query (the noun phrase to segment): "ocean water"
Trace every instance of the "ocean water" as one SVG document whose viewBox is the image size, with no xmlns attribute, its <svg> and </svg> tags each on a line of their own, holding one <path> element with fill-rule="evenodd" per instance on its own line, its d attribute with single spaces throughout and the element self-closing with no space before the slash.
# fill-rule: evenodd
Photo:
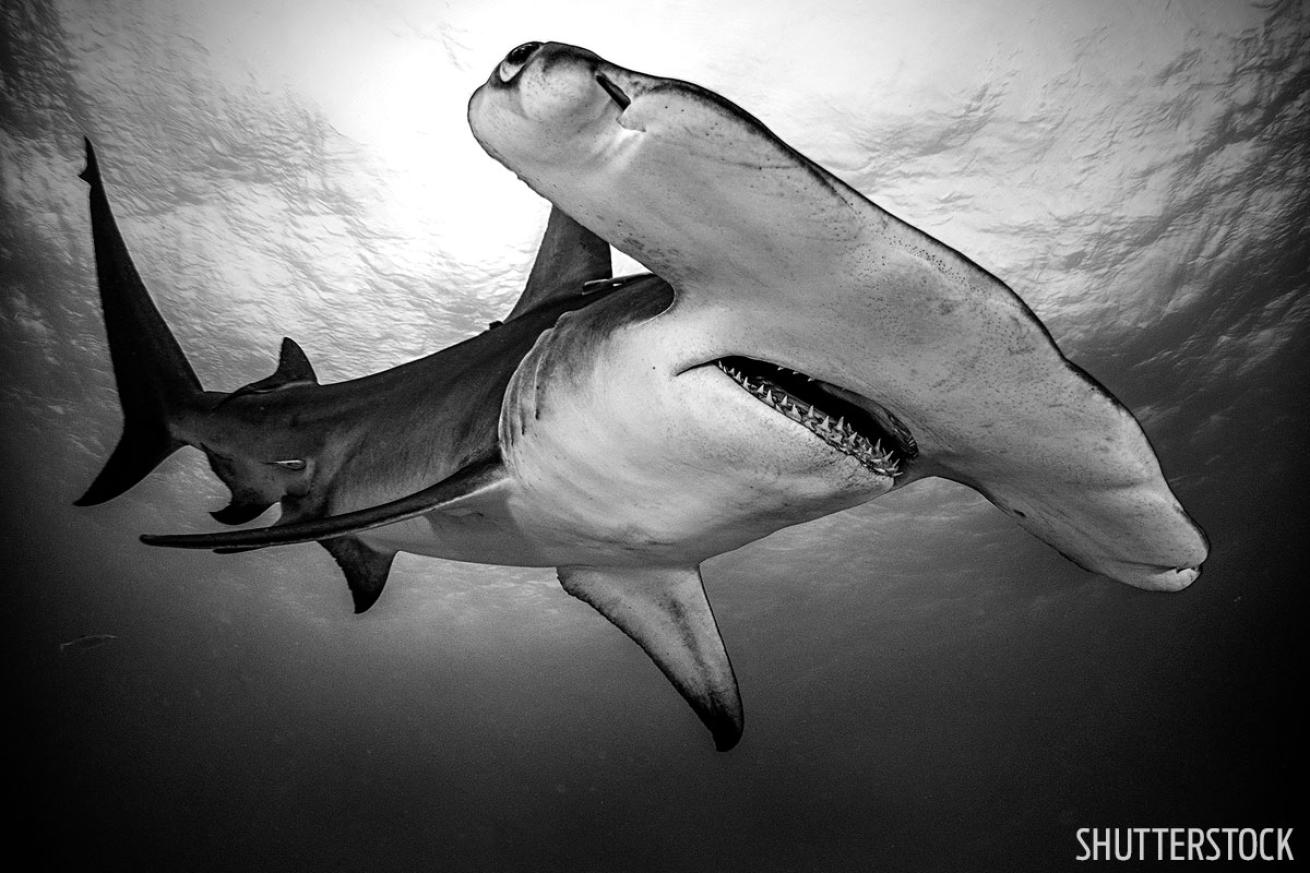
<svg viewBox="0 0 1310 873">
<path fill-rule="evenodd" d="M 297 4 L 6 0 L 0 31 L 0 333 L 6 642 L 14 849 L 36 854 L 39 869 L 239 871 L 1046 871 L 1077 867 L 1079 827 L 1295 827 L 1304 823 L 1304 568 L 1310 257 L 1310 18 L 1303 3 L 956 2 L 916 11 L 895 4 L 641 3 L 306 2 Z M 726 95 L 884 207 L 969 255 L 1024 296 L 1069 355 L 1138 413 L 1176 493 L 1213 542 L 1203 577 L 1179 595 L 1145 594 L 1078 570 L 963 487 L 933 481 L 710 560 L 705 581 L 745 697 L 746 735 L 737 750 L 719 755 L 693 715 L 638 648 L 540 570 L 481 567 L 402 555 L 378 606 L 357 617 L 332 559 L 312 545 L 226 556 L 147 549 L 138 533 L 208 530 L 227 496 L 195 451 L 182 451 L 124 497 L 97 508 L 72 507 L 118 439 L 119 415 L 95 290 L 80 137 L 94 137 L 115 210 L 144 277 L 207 388 L 230 390 L 272 372 L 281 336 L 297 338 L 326 382 L 362 375 L 444 348 L 507 313 L 525 277 L 548 207 L 472 142 L 463 104 L 507 49 L 530 38 L 575 42 L 634 69 L 696 81 Z"/>
</svg>

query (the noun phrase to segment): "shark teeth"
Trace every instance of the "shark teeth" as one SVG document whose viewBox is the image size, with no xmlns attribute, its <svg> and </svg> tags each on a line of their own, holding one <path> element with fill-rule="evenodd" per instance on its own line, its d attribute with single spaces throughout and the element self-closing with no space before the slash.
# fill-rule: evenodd
<svg viewBox="0 0 1310 873">
<path fill-rule="evenodd" d="M 901 464 L 893 452 L 883 447 L 881 439 L 871 441 L 840 416 L 835 419 L 817 407 L 787 392 L 777 385 L 718 359 L 716 365 L 753 396 L 791 420 L 801 424 L 832 447 L 854 458 L 872 472 L 893 478 L 902 474 Z M 811 382 L 812 378 L 785 368 L 778 369 Z"/>
</svg>

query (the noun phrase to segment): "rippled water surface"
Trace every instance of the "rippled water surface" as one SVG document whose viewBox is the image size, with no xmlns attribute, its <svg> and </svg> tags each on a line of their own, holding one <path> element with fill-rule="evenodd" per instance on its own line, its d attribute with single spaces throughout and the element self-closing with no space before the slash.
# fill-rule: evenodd
<svg viewBox="0 0 1310 873">
<path fill-rule="evenodd" d="M 15 832 L 54 869 L 572 871 L 1054 870 L 1073 865 L 1077 827 L 1301 825 L 1303 660 L 1310 138 L 1309 20 L 1303 3 L 936 3 L 929 12 L 889 3 L 632 3 L 392 2 L 10 2 L 3 5 L 0 261 L 6 652 L 20 809 Z M 116 210 L 144 277 L 206 386 L 227 391 L 271 373 L 281 336 L 297 338 L 326 382 L 358 376 L 428 353 L 477 332 L 512 306 L 544 224 L 547 206 L 475 145 L 464 119 L 466 98 L 510 47 L 531 38 L 572 41 L 632 69 L 692 80 L 725 94 L 881 205 L 967 254 L 1013 286 L 1043 318 L 1065 351 L 1137 412 L 1179 497 L 1210 535 L 1214 551 L 1201 580 L 1181 595 L 1147 595 L 1077 570 L 965 488 L 933 481 L 709 561 L 705 578 L 744 693 L 748 725 L 741 747 L 724 756 L 642 653 L 542 571 L 480 567 L 402 556 L 381 602 L 359 617 L 328 554 L 312 545 L 225 556 L 146 549 L 138 533 L 206 529 L 227 496 L 194 450 L 180 453 L 122 499 L 90 510 L 72 507 L 118 439 L 119 415 L 94 285 L 80 137 L 94 137 Z"/>
</svg>

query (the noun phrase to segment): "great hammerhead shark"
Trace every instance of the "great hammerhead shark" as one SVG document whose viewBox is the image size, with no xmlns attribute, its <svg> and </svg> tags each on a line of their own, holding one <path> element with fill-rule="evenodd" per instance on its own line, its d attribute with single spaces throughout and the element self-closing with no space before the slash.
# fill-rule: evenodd
<svg viewBox="0 0 1310 873">
<path fill-rule="evenodd" d="M 279 501 L 283 518 L 272 527 L 223 533 L 142 537 L 152 545 L 235 550 L 318 540 L 340 562 L 361 611 L 377 598 L 396 550 L 485 563 L 557 567 L 561 584 L 635 639 L 681 692 L 725 751 L 739 742 L 743 721 L 738 687 L 700 578 L 700 562 L 786 527 L 852 507 L 926 476 L 946 476 L 977 488 L 1022 525 L 1088 569 L 1143 588 L 1176 591 L 1196 578 L 1207 552 L 1203 536 L 1178 505 L 1136 420 L 1103 388 L 1063 357 L 1034 314 L 1004 285 L 943 244 L 897 221 L 781 142 L 745 112 L 703 88 L 625 70 L 571 45 L 528 43 L 509 53 L 470 101 L 469 121 L 482 146 L 555 205 L 526 289 L 504 324 L 427 358 L 357 381 L 319 386 L 300 349 L 287 340 L 275 375 L 230 394 L 203 391 L 131 265 L 88 149 L 99 282 L 125 420 L 123 440 L 82 503 L 119 495 L 182 444 L 200 447 L 234 496 L 217 520 L 242 523 Z M 655 273 L 612 279 L 607 241 L 634 255 Z"/>
</svg>

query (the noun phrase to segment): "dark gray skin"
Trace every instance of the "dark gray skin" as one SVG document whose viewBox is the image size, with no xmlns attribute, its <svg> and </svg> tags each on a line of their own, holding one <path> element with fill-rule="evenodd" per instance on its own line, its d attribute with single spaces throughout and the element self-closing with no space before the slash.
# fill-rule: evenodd
<svg viewBox="0 0 1310 873">
<path fill-rule="evenodd" d="M 626 283 L 604 283 L 611 275 L 609 246 L 556 209 L 522 296 L 505 321 L 472 338 L 421 359 L 359 379 L 320 385 L 307 358 L 296 342 L 285 338 L 275 374 L 231 393 L 204 390 L 140 279 L 111 211 L 90 141 L 84 178 L 90 184 L 91 217 L 102 306 L 124 418 L 124 434 L 106 466 L 76 505 L 87 506 L 106 502 L 130 488 L 176 449 L 188 444 L 204 451 L 213 470 L 232 492 L 230 505 L 211 514 L 223 524 L 240 524 L 252 520 L 274 504 L 281 504 L 280 525 L 303 522 L 383 504 L 413 493 L 416 482 L 438 483 L 476 461 L 497 457 L 497 422 L 506 386 L 522 358 L 562 314 L 591 305 Z M 358 613 L 368 609 L 380 595 L 396 551 L 347 534 L 317 540 L 336 558 L 346 576 Z"/>
</svg>

